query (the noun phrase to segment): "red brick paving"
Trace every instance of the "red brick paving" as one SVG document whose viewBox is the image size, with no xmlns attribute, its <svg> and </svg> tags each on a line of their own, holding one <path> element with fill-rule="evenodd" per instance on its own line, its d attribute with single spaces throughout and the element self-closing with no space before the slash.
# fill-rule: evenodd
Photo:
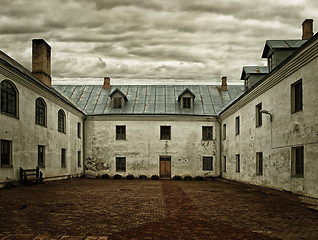
<svg viewBox="0 0 318 240">
<path fill-rule="evenodd" d="M 0 239 L 92 239 L 163 239 L 318 239 L 318 212 L 307 208 L 308 204 L 301 202 L 296 195 L 259 187 L 228 182 L 223 180 L 209 181 L 158 181 L 83 179 L 74 179 L 65 181 L 50 182 L 40 185 L 0 190 Z"/>
</svg>

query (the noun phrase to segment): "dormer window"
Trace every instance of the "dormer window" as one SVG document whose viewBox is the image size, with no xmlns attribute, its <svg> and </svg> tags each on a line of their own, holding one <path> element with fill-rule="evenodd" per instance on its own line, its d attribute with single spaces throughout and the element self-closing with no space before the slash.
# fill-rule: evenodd
<svg viewBox="0 0 318 240">
<path fill-rule="evenodd" d="M 112 108 L 115 109 L 120 109 L 124 108 L 124 102 L 128 100 L 125 94 L 117 88 L 108 96 L 112 99 Z"/>
<path fill-rule="evenodd" d="M 194 104 L 195 95 L 192 91 L 187 88 L 178 96 L 178 101 L 179 101 L 182 109 L 192 109 Z"/>
</svg>

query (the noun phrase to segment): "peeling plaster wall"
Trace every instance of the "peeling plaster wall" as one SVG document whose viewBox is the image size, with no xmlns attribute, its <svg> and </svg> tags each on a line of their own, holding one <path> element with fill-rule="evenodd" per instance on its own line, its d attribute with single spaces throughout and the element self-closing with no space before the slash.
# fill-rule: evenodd
<svg viewBox="0 0 318 240">
<path fill-rule="evenodd" d="M 219 164 L 217 143 L 215 139 L 218 138 L 217 123 L 214 118 L 200 117 L 196 117 L 192 116 L 188 117 L 179 116 L 175 117 L 156 116 L 150 117 L 142 116 L 97 116 L 95 117 L 88 117 L 85 123 L 86 175 L 95 176 L 120 174 L 124 176 L 131 174 L 135 176 L 144 175 L 159 175 L 159 156 L 171 156 L 171 176 L 177 175 L 208 176 L 217 176 L 219 172 Z M 213 126 L 213 141 L 202 141 L 202 126 Z M 202 156 L 213 156 L 213 171 L 202 171 Z M 160 126 L 171 126 L 171 140 L 160 140 Z M 116 140 L 116 125 L 126 125 L 126 140 Z M 116 157 L 126 157 L 126 172 L 116 172 Z"/>
<path fill-rule="evenodd" d="M 318 125 L 318 74 L 317 70 L 318 62 L 318 58 L 314 59 L 265 92 L 261 94 L 252 101 L 248 102 L 245 106 L 239 109 L 222 119 L 222 124 L 226 124 L 227 128 L 227 139 L 222 141 L 222 156 L 226 156 L 226 172 L 221 173 L 224 178 L 295 192 L 294 193 L 315 197 L 318 197 Z M 291 147 L 301 146 L 304 145 L 304 178 L 291 177 Z M 291 114 L 291 85 L 300 79 L 302 79 L 303 95 L 303 111 Z M 262 109 L 268 110 L 273 116 L 273 120 L 271 123 L 269 115 L 262 114 L 263 123 L 261 127 L 256 127 L 256 112 L 255 107 L 258 103 L 262 103 Z M 256 175 L 256 152 L 263 152 L 263 176 Z M 240 154 L 241 168 L 239 173 L 235 171 L 235 154 Z M 241 133 L 235 136 L 235 118 L 240 115 L 240 125 Z M 234 110 L 228 109 L 229 112 Z"/>
<path fill-rule="evenodd" d="M 77 123 L 80 122 L 82 127 L 84 115 L 61 100 L 58 99 L 49 93 L 20 77 L 6 74 L 6 75 L 0 74 L 0 81 L 5 80 L 9 80 L 16 86 L 18 93 L 19 117 L 17 118 L 0 113 L 0 139 L 8 140 L 12 141 L 12 167 L 6 168 L 0 166 L 0 182 L 4 182 L 8 180 L 19 180 L 19 168 L 32 169 L 38 166 L 38 145 L 45 145 L 45 167 L 39 168 L 43 173 L 44 177 L 52 177 L 68 175 L 72 175 L 79 176 L 83 174 L 83 162 L 79 168 L 77 162 L 77 152 L 81 151 L 81 158 L 83 161 L 83 138 L 77 138 Z M 40 126 L 35 124 L 35 102 L 38 97 L 44 98 L 47 109 L 47 122 L 46 127 Z M 66 116 L 66 133 L 58 132 L 58 109 L 63 109 Z M 66 148 L 66 168 L 61 168 L 61 148 Z"/>
</svg>

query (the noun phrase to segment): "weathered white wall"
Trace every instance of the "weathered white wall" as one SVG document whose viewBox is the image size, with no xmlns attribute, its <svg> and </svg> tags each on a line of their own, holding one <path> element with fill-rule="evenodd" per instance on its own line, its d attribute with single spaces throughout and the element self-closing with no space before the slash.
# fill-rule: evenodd
<svg viewBox="0 0 318 240">
<path fill-rule="evenodd" d="M 0 139 L 8 140 L 12 141 L 12 168 L 0 168 L 0 182 L 4 182 L 8 179 L 13 180 L 19 180 L 19 168 L 35 168 L 38 163 L 38 145 L 45 145 L 45 167 L 40 169 L 43 173 L 45 177 L 51 177 L 65 175 L 82 175 L 83 171 L 83 162 L 81 167 L 77 167 L 77 151 L 81 151 L 83 160 L 83 138 L 77 138 L 77 124 L 79 121 L 83 127 L 84 115 L 67 104 L 42 89 L 18 76 L 10 75 L 5 73 L 6 76 L 0 74 L 0 81 L 7 79 L 14 83 L 19 93 L 19 119 L 0 113 Z M 45 101 L 47 108 L 47 126 L 43 127 L 35 124 L 35 102 L 38 97 L 42 97 Z M 59 109 L 63 109 L 66 115 L 66 133 L 58 132 L 58 119 L 57 114 Z M 61 148 L 66 148 L 66 168 L 61 168 Z"/>
<path fill-rule="evenodd" d="M 222 172 L 222 176 L 226 178 L 245 182 L 274 188 L 287 190 L 292 192 L 314 197 L 318 197 L 318 128 L 318 81 L 317 83 L 318 75 L 316 69 L 318 65 L 317 57 L 311 61 L 285 79 L 242 107 L 235 106 L 244 100 L 243 99 L 224 113 L 222 118 L 222 124 L 226 124 L 227 128 L 227 139 L 222 141 L 222 155 L 227 157 L 227 167 L 226 172 Z M 304 145 L 304 178 L 291 177 L 291 147 L 295 147 L 300 145 Z M 303 90 L 303 111 L 291 114 L 291 84 L 302 78 Z M 273 116 L 273 122 L 270 122 L 270 116 L 263 114 L 263 123 L 261 127 L 256 127 L 256 121 L 255 106 L 262 101 L 262 109 L 268 110 Z M 263 176 L 257 176 L 256 174 L 256 152 L 263 152 Z M 241 154 L 241 170 L 239 174 L 235 170 L 235 154 Z M 240 116 L 241 130 L 241 134 L 235 137 L 235 117 Z M 265 83 L 258 86 L 258 89 L 265 87 Z M 258 90 L 250 93 L 250 95 L 257 94 Z M 283 75 L 287 70 L 282 72 Z"/>
<path fill-rule="evenodd" d="M 177 116 L 173 117 L 163 116 L 152 117 L 140 116 L 96 116 L 94 117 L 88 117 L 85 122 L 85 149 L 86 153 L 87 175 L 98 176 L 105 174 L 113 175 L 117 173 L 123 176 L 131 174 L 135 176 L 144 175 L 159 175 L 159 156 L 171 156 L 171 176 L 177 175 L 208 176 L 216 176 L 218 173 L 218 165 L 217 146 L 216 139 L 218 132 L 216 131 L 217 123 L 214 118 L 200 117 L 188 116 L 190 117 Z M 213 126 L 213 141 L 202 141 L 202 126 Z M 213 171 L 202 171 L 202 156 L 213 156 Z M 160 140 L 160 126 L 171 126 L 171 140 Z M 126 125 L 126 140 L 116 140 L 116 125 Z M 116 157 L 126 157 L 126 172 L 116 172 Z"/>
</svg>

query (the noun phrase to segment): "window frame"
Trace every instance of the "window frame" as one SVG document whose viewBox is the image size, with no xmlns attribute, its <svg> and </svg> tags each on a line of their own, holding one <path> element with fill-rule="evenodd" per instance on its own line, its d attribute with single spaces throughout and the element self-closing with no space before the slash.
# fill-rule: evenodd
<svg viewBox="0 0 318 240">
<path fill-rule="evenodd" d="M 237 116 L 235 119 L 235 135 L 240 135 L 240 116 Z"/>
<path fill-rule="evenodd" d="M 202 126 L 202 140 L 213 140 L 213 126 Z"/>
<path fill-rule="evenodd" d="M 202 159 L 202 170 L 205 171 L 213 171 L 213 157 L 211 156 L 203 156 Z"/>
<path fill-rule="evenodd" d="M 261 114 L 262 107 L 262 103 L 260 103 L 256 105 L 255 108 L 255 113 L 256 123 L 256 127 L 258 127 L 262 126 L 262 112 Z"/>
<path fill-rule="evenodd" d="M 0 139 L 0 162 L 1 168 L 9 168 L 13 167 L 12 160 L 12 141 L 3 139 Z M 6 143 L 8 144 L 8 148 L 6 152 L 4 152 L 5 149 L 4 144 Z M 9 162 L 3 163 L 3 160 L 4 158 L 9 160 Z M 8 156 L 5 156 L 6 155 Z"/>
<path fill-rule="evenodd" d="M 126 125 L 116 125 L 116 140 L 126 140 Z"/>
<path fill-rule="evenodd" d="M 38 167 L 44 168 L 45 166 L 45 146 L 43 145 L 38 145 L 38 164 L 37 162 Z M 40 149 L 41 151 L 42 149 L 42 155 L 41 153 Z"/>
<path fill-rule="evenodd" d="M 192 97 L 182 97 L 182 108 L 185 109 L 191 109 L 192 107 Z"/>
<path fill-rule="evenodd" d="M 256 175 L 261 176 L 263 175 L 263 152 L 256 152 Z"/>
<path fill-rule="evenodd" d="M 160 126 L 160 140 L 171 140 L 171 126 Z"/>
<path fill-rule="evenodd" d="M 236 158 L 235 156 L 236 160 L 236 172 L 239 173 L 240 173 L 241 168 L 240 170 L 241 165 L 240 160 L 240 154 L 236 154 Z"/>
<path fill-rule="evenodd" d="M 126 172 L 126 157 L 116 157 L 116 172 Z"/>
<path fill-rule="evenodd" d="M 115 97 L 111 98 L 113 99 L 113 109 L 122 109 L 123 107 L 123 97 Z"/>
<path fill-rule="evenodd" d="M 58 132 L 65 133 L 66 133 L 66 116 L 64 110 L 60 109 L 59 108 L 58 115 Z"/>
<path fill-rule="evenodd" d="M 11 81 L 7 80 L 3 80 L 0 84 L 0 96 L 1 100 L 0 109 L 1 113 L 11 117 L 18 118 L 19 118 L 19 110 L 18 106 L 19 100 L 19 94 L 17 89 L 15 85 Z M 8 88 L 9 85 L 13 92 L 10 93 L 8 89 L 6 92 L 6 88 L 4 86 L 6 83 Z M 12 101 L 9 101 L 9 97 L 11 96 L 11 100 L 13 100 L 13 104 L 12 105 Z M 12 109 L 12 111 L 9 111 L 9 109 Z M 6 109 L 3 108 L 5 107 Z M 10 104 L 11 102 L 11 106 Z"/>
<path fill-rule="evenodd" d="M 61 168 L 66 168 L 66 149 L 65 148 L 61 148 Z"/>
<path fill-rule="evenodd" d="M 46 127 L 47 115 L 46 105 L 45 101 L 41 98 L 40 97 L 36 99 L 35 108 L 35 121 L 36 125 L 37 125 L 41 126 Z M 43 108 L 41 108 L 38 104 L 38 103 L 43 104 Z"/>
<path fill-rule="evenodd" d="M 304 176 L 304 161 L 305 157 L 304 146 L 297 146 L 291 148 L 291 176 L 294 177 L 303 178 Z M 300 159 L 297 158 L 300 157 Z"/>
<path fill-rule="evenodd" d="M 291 111 L 292 115 L 294 113 L 301 112 L 303 109 L 303 88 L 302 79 L 299 79 L 299 80 L 292 84 L 291 85 Z"/>
</svg>

